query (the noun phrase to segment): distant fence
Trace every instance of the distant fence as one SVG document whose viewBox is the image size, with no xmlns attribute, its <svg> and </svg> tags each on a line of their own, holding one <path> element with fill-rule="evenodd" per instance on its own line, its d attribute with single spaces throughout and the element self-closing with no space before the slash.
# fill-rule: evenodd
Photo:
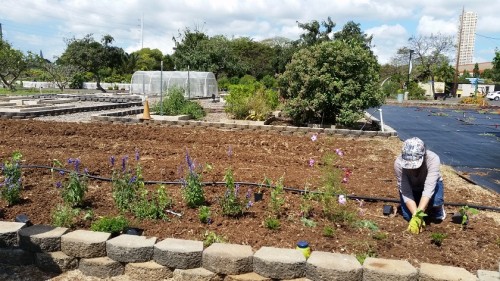
<svg viewBox="0 0 500 281">
<path fill-rule="evenodd" d="M 22 84 L 23 88 L 45 88 L 43 89 L 50 88 L 58 88 L 55 82 L 42 82 L 26 81 L 22 81 Z M 119 90 L 124 90 L 129 91 L 130 89 L 130 83 L 100 83 L 102 88 L 107 89 L 113 89 L 117 88 Z M 97 89 L 97 83 L 95 82 L 84 82 L 83 85 L 83 89 Z"/>
</svg>

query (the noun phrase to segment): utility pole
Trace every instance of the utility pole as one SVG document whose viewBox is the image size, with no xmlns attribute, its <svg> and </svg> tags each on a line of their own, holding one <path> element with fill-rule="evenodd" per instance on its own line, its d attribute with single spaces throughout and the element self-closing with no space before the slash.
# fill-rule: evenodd
<svg viewBox="0 0 500 281">
<path fill-rule="evenodd" d="M 3 40 L 2 25 L 0 22 L 0 41 Z"/>
<path fill-rule="evenodd" d="M 144 13 L 142 13 L 141 24 L 141 50 L 143 49 L 144 37 L 143 33 L 144 31 Z"/>
<path fill-rule="evenodd" d="M 460 55 L 462 37 L 462 33 L 464 16 L 464 8 L 463 6 L 462 13 L 460 19 L 459 33 L 458 40 L 457 59 L 456 57 L 455 71 L 452 94 L 454 98 L 455 97 L 457 96 L 458 83 L 459 69 L 458 71 Z"/>
</svg>

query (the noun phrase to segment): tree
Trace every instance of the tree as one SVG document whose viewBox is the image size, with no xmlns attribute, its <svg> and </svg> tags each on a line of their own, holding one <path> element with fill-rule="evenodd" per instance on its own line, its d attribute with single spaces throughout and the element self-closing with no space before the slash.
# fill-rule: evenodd
<svg viewBox="0 0 500 281">
<path fill-rule="evenodd" d="M 136 56 L 137 59 L 136 64 L 136 70 L 148 71 L 155 70 L 160 70 L 161 66 L 161 61 L 163 60 L 163 56 L 162 52 L 158 49 L 143 48 L 143 49 L 136 51 L 130 54 Z"/>
<path fill-rule="evenodd" d="M 122 66 L 126 56 L 124 51 L 121 48 L 109 46 L 114 40 L 112 36 L 108 35 L 103 36 L 100 43 L 95 41 L 90 33 L 83 38 L 79 39 L 74 38 L 66 40 L 67 45 L 66 49 L 60 58 L 60 63 L 64 65 L 74 65 L 85 71 L 92 73 L 97 83 L 97 89 L 106 92 L 101 86 L 100 83 L 103 77 L 107 75 L 111 75 L 113 66 L 114 67 Z"/>
<path fill-rule="evenodd" d="M 491 74 L 493 81 L 498 82 L 500 82 L 500 51 L 499 49 L 495 49 L 495 56 L 492 61 L 493 67 L 491 72 L 492 72 Z"/>
<path fill-rule="evenodd" d="M 480 76 L 479 68 L 478 63 L 475 63 L 473 70 L 473 77 L 475 78 L 479 78 Z"/>
<path fill-rule="evenodd" d="M 348 21 L 344 26 L 341 31 L 338 32 L 334 34 L 334 40 L 340 40 L 349 41 L 353 40 L 365 46 L 366 50 L 371 48 L 371 43 L 373 36 L 369 36 L 361 31 L 360 24 L 352 21 Z"/>
<path fill-rule="evenodd" d="M 279 87 L 281 96 L 285 99 L 285 111 L 296 123 L 301 124 L 312 122 L 339 124 L 350 126 L 354 124 L 362 115 L 363 110 L 380 105 L 384 98 L 379 86 L 379 65 L 375 56 L 364 45 L 354 41 L 348 42 L 337 40 L 332 42 L 326 42 L 300 50 L 293 57 L 286 70 L 279 78 Z"/>
<path fill-rule="evenodd" d="M 302 35 L 301 33 L 298 43 L 302 46 L 310 46 L 324 42 L 332 40 L 332 34 L 333 30 L 336 25 L 329 16 L 327 20 L 320 23 L 316 20 L 314 20 L 308 23 L 301 23 L 297 21 L 298 27 L 306 31 Z"/>
<path fill-rule="evenodd" d="M 76 66 L 68 64 L 64 65 L 53 63 L 39 56 L 35 56 L 35 59 L 39 68 L 40 68 L 50 77 L 51 81 L 54 81 L 59 89 L 62 91 L 65 89 L 72 80 L 75 75 L 81 72 L 80 68 Z"/>
<path fill-rule="evenodd" d="M 433 96 L 435 93 L 434 83 L 435 79 L 435 67 L 442 63 L 443 58 L 446 53 L 454 49 L 453 41 L 451 36 L 446 36 L 438 33 L 437 35 L 432 34 L 428 36 L 421 36 L 417 37 L 413 36 L 409 39 L 409 49 L 413 50 L 422 72 L 421 81 L 424 77 L 432 81 L 431 85 Z"/>
<path fill-rule="evenodd" d="M 4 40 L 0 40 L 0 78 L 1 82 L 12 90 L 16 89 L 15 88 L 14 83 L 19 77 L 27 68 L 28 64 L 25 55 L 20 51 L 12 48 L 10 44 Z"/>
<path fill-rule="evenodd" d="M 273 55 L 271 64 L 272 64 L 275 74 L 280 74 L 284 72 L 286 66 L 291 60 L 293 55 L 299 48 L 296 42 L 286 38 L 282 37 L 276 37 L 272 38 L 266 39 L 260 42 L 271 47 L 273 51 Z"/>
<path fill-rule="evenodd" d="M 239 63 L 243 64 L 243 68 L 246 70 L 245 73 L 253 76 L 260 80 L 262 78 L 267 75 L 274 75 L 273 62 L 273 49 L 268 45 L 264 44 L 260 42 L 256 42 L 249 38 L 244 37 L 232 40 L 231 44 L 234 54 L 238 59 Z"/>
</svg>

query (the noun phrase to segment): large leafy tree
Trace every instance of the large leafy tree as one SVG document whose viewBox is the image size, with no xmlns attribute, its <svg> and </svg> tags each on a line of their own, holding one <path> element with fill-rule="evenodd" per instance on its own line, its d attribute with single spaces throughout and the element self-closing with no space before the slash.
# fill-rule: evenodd
<svg viewBox="0 0 500 281">
<path fill-rule="evenodd" d="M 453 38 L 450 36 L 443 35 L 438 33 L 439 34 L 433 34 L 426 36 L 418 36 L 420 37 L 412 36 L 409 40 L 409 46 L 405 49 L 410 49 L 414 51 L 414 56 L 418 62 L 418 66 L 421 71 L 419 80 L 423 80 L 427 79 L 432 81 L 432 92 L 435 93 L 434 83 L 436 74 L 435 71 L 446 59 L 446 54 L 454 49 Z"/>
<path fill-rule="evenodd" d="M 105 92 L 100 83 L 103 78 L 112 74 L 112 68 L 122 66 L 125 59 L 126 55 L 122 48 L 114 47 L 110 45 L 114 40 L 112 36 L 108 35 L 103 36 L 100 42 L 95 41 L 91 33 L 83 37 L 85 38 L 79 39 L 74 38 L 66 40 L 67 46 L 58 63 L 65 65 L 73 65 L 78 67 L 85 71 L 92 73 L 97 84 L 97 89 Z"/>
<path fill-rule="evenodd" d="M 361 43 L 354 40 L 347 42 L 343 40 L 326 42 L 302 49 L 295 54 L 291 62 L 287 65 L 286 70 L 279 78 L 280 94 L 286 100 L 285 111 L 296 123 L 301 124 L 313 122 L 323 123 L 340 124 L 349 126 L 354 124 L 361 117 L 365 109 L 380 105 L 384 99 L 379 86 L 379 65 L 375 56 Z"/>
<path fill-rule="evenodd" d="M 499 49 L 495 49 L 495 56 L 492 61 L 493 67 L 491 73 L 488 75 L 490 75 L 492 80 L 496 82 L 500 82 L 500 51 Z"/>
<path fill-rule="evenodd" d="M 7 42 L 3 40 L 0 40 L 0 79 L 2 83 L 8 87 L 13 90 L 14 88 L 15 82 L 23 72 L 27 69 L 28 65 L 26 56 L 20 51 L 15 49 Z"/>
<path fill-rule="evenodd" d="M 266 39 L 260 42 L 271 47 L 273 51 L 273 55 L 271 63 L 275 74 L 280 74 L 285 71 L 285 67 L 291 60 L 294 53 L 298 50 L 298 46 L 297 42 L 291 40 L 283 37 L 276 37 L 272 38 Z"/>
<path fill-rule="evenodd" d="M 66 64 L 59 64 L 55 62 L 51 62 L 37 55 L 33 55 L 33 60 L 35 64 L 39 69 L 43 70 L 45 75 L 49 78 L 49 80 L 54 82 L 62 92 L 71 82 L 74 76 L 81 72 L 80 68 L 74 65 Z"/>
<path fill-rule="evenodd" d="M 333 30 L 336 25 L 329 16 L 326 21 L 322 21 L 321 23 L 316 20 L 306 23 L 301 23 L 297 21 L 298 27 L 304 30 L 304 33 L 300 35 L 300 38 L 298 43 L 302 46 L 310 46 L 324 42 L 333 40 L 333 36 L 332 34 Z"/>
<path fill-rule="evenodd" d="M 340 31 L 335 33 L 334 35 L 334 39 L 337 40 L 351 41 L 355 41 L 359 43 L 365 47 L 366 49 L 370 49 L 371 47 L 371 43 L 373 36 L 368 36 L 367 34 L 363 33 L 360 27 L 360 24 L 352 21 L 348 21 L 343 27 Z"/>
<path fill-rule="evenodd" d="M 260 42 L 256 42 L 249 38 L 244 37 L 232 40 L 231 44 L 234 54 L 238 59 L 239 63 L 242 64 L 243 69 L 245 69 L 245 73 L 260 79 L 267 75 L 274 75 L 273 64 L 273 49 L 268 45 Z"/>
<path fill-rule="evenodd" d="M 150 71 L 153 70 L 160 70 L 161 66 L 161 61 L 163 60 L 163 56 L 162 52 L 158 49 L 143 48 L 143 49 L 137 51 L 130 54 L 137 60 L 135 64 L 136 70 Z"/>
</svg>

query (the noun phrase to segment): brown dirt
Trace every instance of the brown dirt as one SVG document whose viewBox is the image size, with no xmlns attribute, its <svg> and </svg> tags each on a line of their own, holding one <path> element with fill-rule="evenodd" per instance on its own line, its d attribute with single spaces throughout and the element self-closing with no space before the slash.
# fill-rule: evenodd
<svg viewBox="0 0 500 281">
<path fill-rule="evenodd" d="M 83 167 L 87 167 L 91 175 L 110 178 L 112 170 L 108 160 L 112 154 L 120 161 L 122 156 L 129 155 L 129 167 L 135 167 L 134 150 L 139 149 L 144 178 L 149 181 L 177 181 L 179 167 L 184 166 L 186 148 L 198 164 L 209 164 L 214 168 L 203 172 L 203 181 L 223 181 L 224 172 L 229 166 L 233 169 L 236 181 L 260 183 L 266 176 L 276 180 L 283 175 L 285 186 L 302 189 L 307 186 L 314 190 L 320 185 L 322 157 L 338 148 L 346 154 L 337 161 L 338 168 L 349 168 L 353 173 L 343 187 L 349 195 L 398 198 L 393 172 L 393 161 L 401 146 L 399 139 L 332 137 L 320 134 L 317 141 L 311 141 L 311 135 L 282 135 L 269 132 L 225 131 L 202 128 L 185 128 L 148 125 L 43 122 L 28 120 L 0 120 L 0 160 L 5 161 L 16 149 L 22 152 L 24 165 L 52 165 L 53 158 L 63 162 L 70 158 L 80 158 Z M 478 269 L 497 270 L 500 250 L 497 214 L 484 212 L 474 217 L 466 231 L 451 222 L 451 213 L 457 211 L 458 207 L 447 207 L 448 217 L 442 224 L 430 224 L 421 235 L 412 235 L 406 232 L 407 224 L 399 214 L 388 217 L 382 215 L 383 202 L 365 202 L 361 219 L 374 221 L 387 237 L 379 240 L 373 238 L 373 231 L 341 222 L 331 222 L 323 217 L 319 203 L 314 201 L 312 219 L 318 224 L 314 227 L 306 227 L 300 220 L 301 195 L 287 191 L 285 205 L 280 219 L 282 227 L 276 231 L 269 230 L 262 224 L 269 213 L 270 192 L 266 189 L 263 201 L 255 203 L 240 219 L 223 217 L 217 200 L 224 194 L 224 186 L 206 186 L 207 204 L 211 207 L 213 223 L 209 225 L 200 223 L 197 211 L 186 207 L 180 195 L 180 185 L 168 185 L 169 194 L 174 200 L 173 211 L 183 214 L 180 218 L 169 214 L 170 221 L 137 220 L 130 214 L 125 214 L 133 225 L 144 229 L 144 235 L 156 237 L 160 240 L 170 237 L 201 240 L 208 230 L 226 238 L 226 242 L 251 245 L 255 250 L 262 246 L 292 248 L 298 240 L 308 240 L 313 250 L 329 251 L 359 255 L 373 255 L 383 258 L 407 260 L 415 266 L 423 262 L 463 267 L 474 272 Z M 51 212 L 62 200 L 53 178 L 49 169 L 25 168 L 23 174 L 22 204 L 8 207 L 5 201 L 0 201 L 0 220 L 12 221 L 18 213 L 26 213 L 35 224 L 52 224 Z M 468 183 L 448 168 L 444 168 L 446 202 L 459 202 L 499 207 L 500 196 Z M 92 209 L 96 217 L 118 215 L 111 194 L 111 183 L 92 179 L 86 198 L 87 207 Z M 440 247 L 431 243 L 431 233 L 440 232 L 448 235 Z M 325 225 L 336 229 L 333 237 L 322 236 Z M 91 222 L 80 219 L 74 228 L 89 228 Z M 355 214 L 359 211 L 358 202 L 349 199 L 348 204 Z M 313 168 L 308 163 L 311 158 L 317 160 Z M 230 158 L 227 153 L 229 146 L 234 151 Z M 158 185 L 147 185 L 147 189 L 154 189 Z M 248 187 L 242 185 L 243 195 Z"/>
</svg>

